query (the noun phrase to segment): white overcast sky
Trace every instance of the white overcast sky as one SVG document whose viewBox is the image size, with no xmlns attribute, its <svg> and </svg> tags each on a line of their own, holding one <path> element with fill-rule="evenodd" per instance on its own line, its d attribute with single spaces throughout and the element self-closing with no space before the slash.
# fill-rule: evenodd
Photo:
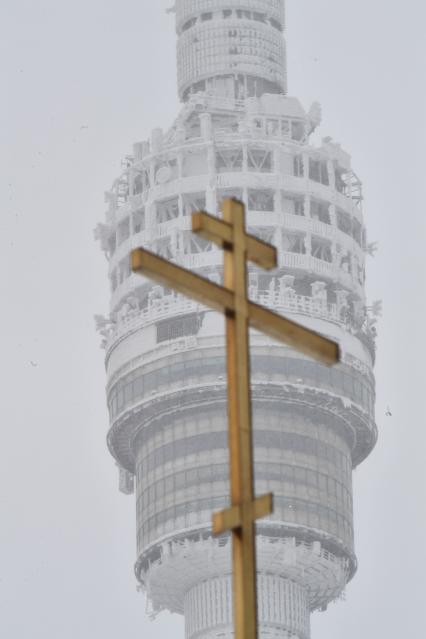
<svg viewBox="0 0 426 639">
<path fill-rule="evenodd" d="M 134 501 L 117 493 L 116 469 L 106 449 L 107 412 L 105 407 L 103 357 L 91 317 L 107 310 L 106 261 L 92 240 L 92 229 L 104 216 L 103 194 L 120 170 L 120 160 L 137 140 L 147 137 L 154 126 L 169 127 L 177 112 L 173 17 L 164 13 L 173 0 L 2 0 L 0 8 L 0 204 L 1 381 L 0 502 L 0 635 L 8 639 L 135 639 L 146 635 L 155 639 L 184 636 L 181 619 L 163 614 L 154 624 L 146 620 L 143 597 L 136 592 L 132 568 L 135 555 Z M 347 590 L 347 599 L 313 618 L 313 639 L 423 637 L 426 563 L 425 304 L 426 225 L 425 220 L 425 6 L 422 0 L 288 0 L 288 51 L 289 93 L 300 97 L 306 106 L 319 99 L 325 112 L 321 135 L 331 135 L 352 153 L 355 169 L 364 181 L 369 239 L 379 241 L 379 255 L 368 263 L 368 297 L 384 301 L 377 368 L 379 444 L 367 462 L 355 472 L 356 545 L 360 564 L 357 576 Z M 384 417 L 389 404 L 393 417 Z"/>
</svg>

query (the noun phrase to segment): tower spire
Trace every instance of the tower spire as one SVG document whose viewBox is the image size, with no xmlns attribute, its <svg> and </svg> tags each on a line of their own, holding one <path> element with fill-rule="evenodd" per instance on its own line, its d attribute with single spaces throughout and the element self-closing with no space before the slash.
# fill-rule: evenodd
<svg viewBox="0 0 426 639">
<path fill-rule="evenodd" d="M 181 100 L 185 102 L 192 93 L 208 91 L 230 98 L 241 99 L 248 97 L 260 96 L 265 93 L 285 94 L 287 89 L 286 84 L 286 53 L 283 33 L 285 26 L 285 13 L 284 0 L 176 0 L 176 28 L 178 37 L 177 54 L 178 78 L 178 89 Z"/>
</svg>

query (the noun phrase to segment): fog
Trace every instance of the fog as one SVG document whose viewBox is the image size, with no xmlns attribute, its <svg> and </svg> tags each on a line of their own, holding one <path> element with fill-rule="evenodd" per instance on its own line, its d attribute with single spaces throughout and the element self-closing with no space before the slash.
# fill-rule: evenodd
<svg viewBox="0 0 426 639">
<path fill-rule="evenodd" d="M 105 444 L 108 421 L 104 390 L 103 356 L 92 315 L 108 311 L 107 263 L 93 239 L 93 227 L 104 218 L 103 194 L 120 171 L 120 159 L 130 151 L 133 142 L 147 137 L 154 126 L 169 126 L 177 113 L 174 19 L 164 12 L 173 0 L 73 0 L 3 0 L 0 10 L 0 63 L 3 93 L 0 104 L 1 262 L 2 407 L 0 464 L 0 634 L 9 639 L 82 639 L 149 636 L 155 639 L 184 636 L 182 619 L 164 613 L 152 624 L 146 616 L 144 596 L 136 592 L 134 500 L 118 493 L 116 469 Z M 383 299 L 384 313 L 378 327 L 377 400 L 378 446 L 354 475 L 355 533 L 359 570 L 346 592 L 346 600 L 313 617 L 312 636 L 316 639 L 421 636 L 425 587 L 426 485 L 424 471 L 426 440 L 422 361 L 426 359 L 424 328 L 426 306 L 424 289 L 426 228 L 424 210 L 425 83 L 424 5 L 414 0 L 402 4 L 392 0 L 287 0 L 287 30 L 289 94 L 298 96 L 307 108 L 315 99 L 322 103 L 324 118 L 319 136 L 331 135 L 352 154 L 354 167 L 364 183 L 366 220 L 370 241 L 379 241 L 379 254 L 368 262 L 367 291 L 370 300 Z"/>
</svg>

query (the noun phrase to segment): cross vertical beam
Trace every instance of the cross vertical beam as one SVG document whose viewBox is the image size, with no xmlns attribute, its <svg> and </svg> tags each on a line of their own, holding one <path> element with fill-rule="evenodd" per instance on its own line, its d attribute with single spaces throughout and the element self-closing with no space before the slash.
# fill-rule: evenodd
<svg viewBox="0 0 426 639">
<path fill-rule="evenodd" d="M 249 324 L 247 298 L 247 284 L 244 209 L 242 204 L 227 199 L 223 206 L 223 220 L 233 226 L 233 251 L 225 250 L 224 265 L 224 286 L 234 292 L 235 312 L 226 314 L 227 373 L 228 377 L 228 397 L 231 506 L 241 506 L 239 526 L 232 528 L 233 542 L 232 548 L 233 560 L 234 622 L 236 639 L 255 639 L 257 624 L 256 561 L 255 549 L 254 524 L 251 508 L 254 498 L 253 454 L 251 410 L 249 340 Z"/>
</svg>

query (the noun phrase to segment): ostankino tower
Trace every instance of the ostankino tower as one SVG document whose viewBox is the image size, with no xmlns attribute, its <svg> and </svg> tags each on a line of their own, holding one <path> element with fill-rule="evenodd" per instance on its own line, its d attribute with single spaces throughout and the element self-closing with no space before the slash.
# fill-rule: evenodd
<svg viewBox="0 0 426 639">
<path fill-rule="evenodd" d="M 284 0 L 176 0 L 178 86 L 183 108 L 169 131 L 153 130 L 149 141 L 138 142 L 109 194 L 106 221 L 96 232 L 108 257 L 111 288 L 111 317 L 98 320 L 106 351 L 107 393 L 110 418 L 108 445 L 119 466 L 121 490 L 131 494 L 135 485 L 137 512 L 137 576 L 155 612 L 165 609 L 185 615 L 187 639 L 232 636 L 230 537 L 211 538 L 211 513 L 229 506 L 227 430 L 223 319 L 193 302 L 130 273 L 129 253 L 139 245 L 220 282 L 223 252 L 191 234 L 191 213 L 200 209 L 219 214 L 222 199 L 233 196 L 247 204 L 249 231 L 277 246 L 281 263 L 272 275 L 252 269 L 249 275 L 251 298 L 341 343 L 343 363 L 334 370 L 324 367 L 256 332 L 251 339 L 256 491 L 275 493 L 275 515 L 257 525 L 260 637 L 309 639 L 310 613 L 337 599 L 355 572 L 351 471 L 371 452 L 377 438 L 374 417 L 374 326 L 367 312 L 364 292 L 366 237 L 363 221 L 361 184 L 352 170 L 350 156 L 328 137 L 319 148 L 310 145 L 310 135 L 321 122 L 318 104 L 307 113 L 296 98 L 287 97 Z"/>
</svg>

